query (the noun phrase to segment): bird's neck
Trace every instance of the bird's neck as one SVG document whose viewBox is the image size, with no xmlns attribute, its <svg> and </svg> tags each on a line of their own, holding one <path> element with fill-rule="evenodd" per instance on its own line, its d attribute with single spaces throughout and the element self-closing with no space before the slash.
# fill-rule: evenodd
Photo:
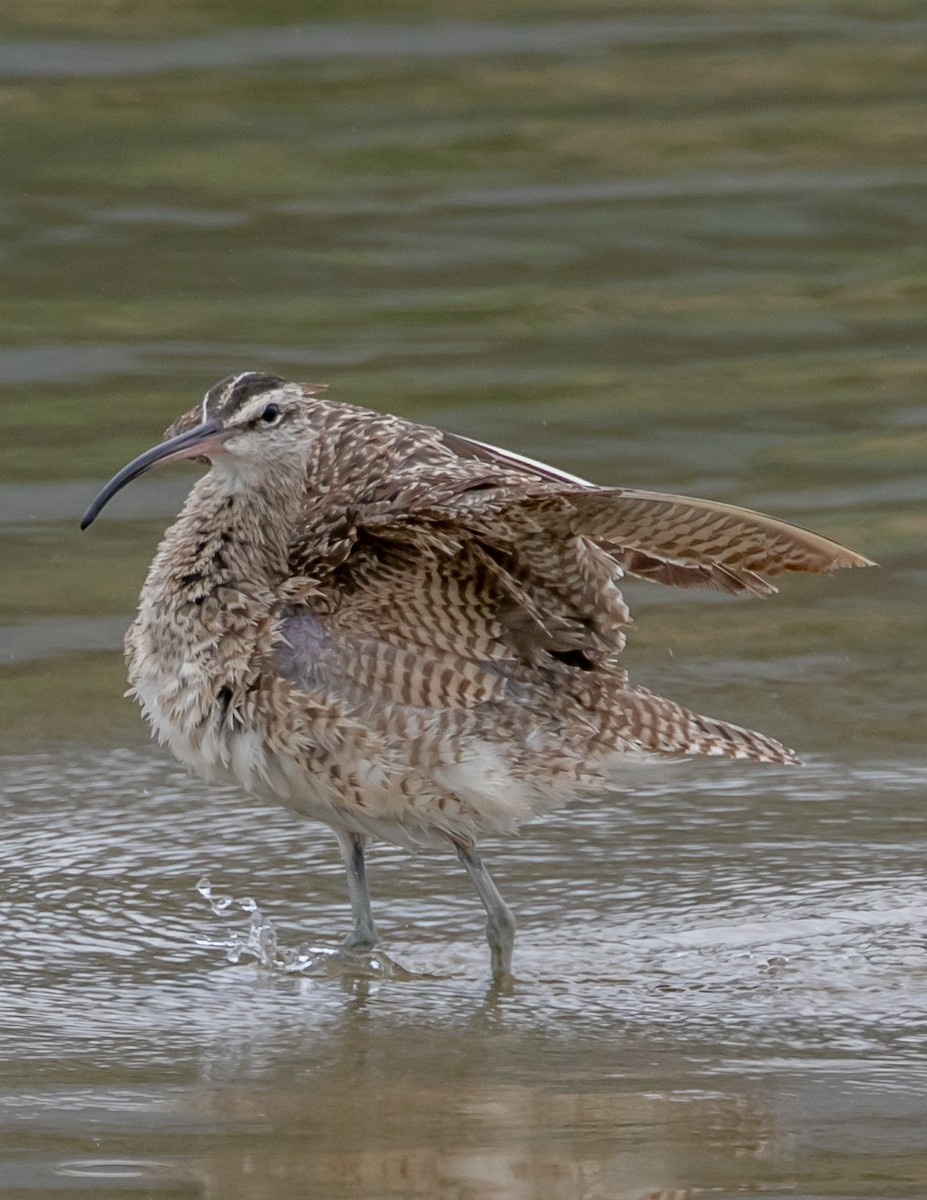
<svg viewBox="0 0 927 1200">
<path fill-rule="evenodd" d="M 213 470 L 194 486 L 177 520 L 167 531 L 154 560 L 146 587 L 148 591 L 155 579 L 190 601 L 224 587 L 258 596 L 265 588 L 273 589 L 287 576 L 287 546 L 300 495 L 297 488 L 262 487 L 259 483 L 246 489 L 237 487 L 235 477 L 225 478 Z"/>
<path fill-rule="evenodd" d="M 274 642 L 274 610 L 288 575 L 287 541 L 302 500 L 301 487 L 266 489 L 257 484 L 245 489 L 226 486 L 227 480 L 214 470 L 195 484 L 177 521 L 169 528 L 157 552 L 141 594 L 138 615 L 125 640 L 131 686 L 161 740 L 170 742 L 181 759 L 187 758 L 180 740 L 196 739 L 226 698 L 242 693 L 251 683 Z"/>
</svg>

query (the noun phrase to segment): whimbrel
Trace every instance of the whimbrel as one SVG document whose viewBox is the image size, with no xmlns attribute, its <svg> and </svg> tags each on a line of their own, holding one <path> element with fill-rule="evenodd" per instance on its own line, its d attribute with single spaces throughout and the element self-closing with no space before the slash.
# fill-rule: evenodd
<svg viewBox="0 0 927 1200">
<path fill-rule="evenodd" d="M 699 755 L 788 764 L 795 756 L 772 738 L 689 710 L 630 681 L 619 660 L 630 615 L 617 585 L 624 574 L 670 585 L 761 595 L 775 590 L 763 576 L 869 565 L 869 560 L 819 535 L 747 509 L 703 500 L 587 482 L 514 453 L 420 424 L 326 399 L 321 389 L 250 371 L 223 379 L 166 431 L 165 440 L 126 465 L 101 491 L 82 520 L 85 529 L 118 490 L 156 464 L 191 458 L 209 463 L 154 557 L 125 646 L 131 688 L 159 740 L 206 781 L 229 782 L 332 827 L 345 861 L 354 928 L 345 945 L 361 950 L 377 942 L 365 875 L 365 848 L 372 838 L 408 847 L 453 847 L 486 909 L 493 976 L 502 980 L 510 974 L 515 921 L 478 855 L 478 841 L 577 797 L 602 792 L 616 771 L 633 760 Z"/>
</svg>

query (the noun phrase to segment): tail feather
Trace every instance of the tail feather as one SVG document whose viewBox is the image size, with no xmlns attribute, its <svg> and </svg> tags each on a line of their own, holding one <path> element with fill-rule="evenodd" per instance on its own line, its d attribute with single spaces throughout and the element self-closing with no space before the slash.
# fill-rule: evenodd
<svg viewBox="0 0 927 1200">
<path fill-rule="evenodd" d="M 693 737 L 684 753 L 692 755 L 711 756 L 780 764 L 797 765 L 800 761 L 795 752 L 770 736 L 723 721 L 696 714 L 693 721 Z"/>
<path fill-rule="evenodd" d="M 636 749 L 645 753 L 669 756 L 704 756 L 793 765 L 799 762 L 794 752 L 768 735 L 696 713 L 645 688 L 633 687 L 611 697 L 609 720 L 604 731 L 606 738 L 618 746 Z"/>
</svg>

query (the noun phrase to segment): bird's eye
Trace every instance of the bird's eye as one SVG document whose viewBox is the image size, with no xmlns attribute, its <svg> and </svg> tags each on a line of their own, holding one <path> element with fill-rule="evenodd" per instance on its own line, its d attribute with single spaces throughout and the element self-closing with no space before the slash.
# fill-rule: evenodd
<svg viewBox="0 0 927 1200">
<path fill-rule="evenodd" d="M 270 402 L 261 413 L 259 418 L 262 423 L 272 426 L 277 424 L 283 419 L 283 413 L 279 405 Z"/>
</svg>

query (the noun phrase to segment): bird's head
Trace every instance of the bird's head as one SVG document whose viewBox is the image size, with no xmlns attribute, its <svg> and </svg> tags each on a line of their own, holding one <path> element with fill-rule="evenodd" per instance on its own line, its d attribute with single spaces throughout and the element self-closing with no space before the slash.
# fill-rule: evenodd
<svg viewBox="0 0 927 1200">
<path fill-rule="evenodd" d="M 86 529 L 121 488 L 158 464 L 187 459 L 206 460 L 219 469 L 231 491 L 243 489 L 259 477 L 283 468 L 292 461 L 302 462 L 307 442 L 304 428 L 310 423 L 305 400 L 316 391 L 259 372 L 247 372 L 227 377 L 209 389 L 203 401 L 173 422 L 165 433 L 165 439 L 127 464 L 104 486 L 83 517 L 80 528 Z"/>
</svg>

